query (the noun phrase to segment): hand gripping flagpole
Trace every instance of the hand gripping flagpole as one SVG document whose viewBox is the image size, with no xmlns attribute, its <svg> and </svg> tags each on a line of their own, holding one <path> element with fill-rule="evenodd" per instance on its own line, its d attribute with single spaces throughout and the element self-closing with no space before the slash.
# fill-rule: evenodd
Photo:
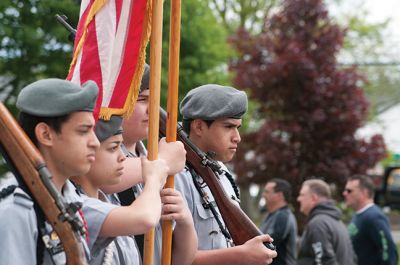
<svg viewBox="0 0 400 265">
<path fill-rule="evenodd" d="M 167 142 L 176 142 L 176 134 L 178 110 L 178 94 L 179 72 L 180 35 L 181 13 L 181 0 L 171 0 L 170 15 L 170 39 L 169 50 L 168 87 L 167 110 L 166 139 Z M 171 265 L 172 240 L 172 220 L 165 220 L 162 224 L 162 265 Z M 174 175 L 168 176 L 165 188 L 174 188 Z"/>
<path fill-rule="evenodd" d="M 159 130 L 159 119 L 160 97 L 161 66 L 162 48 L 162 31 L 163 9 L 163 0 L 152 0 L 152 31 L 150 41 L 151 45 L 150 50 L 150 67 L 151 71 L 149 88 L 150 92 L 149 99 L 149 118 L 148 149 L 148 160 L 156 160 L 158 152 Z M 155 231 L 153 227 L 145 234 L 144 245 L 144 252 L 143 265 L 153 265 L 154 261 L 154 237 Z"/>
</svg>

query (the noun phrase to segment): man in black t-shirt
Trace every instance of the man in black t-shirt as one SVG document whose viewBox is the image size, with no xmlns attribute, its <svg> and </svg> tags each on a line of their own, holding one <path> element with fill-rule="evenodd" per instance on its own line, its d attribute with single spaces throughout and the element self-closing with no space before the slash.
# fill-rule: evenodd
<svg viewBox="0 0 400 265">
<path fill-rule="evenodd" d="M 296 250 L 297 224 L 294 216 L 288 205 L 291 199 L 291 185 L 286 180 L 280 179 L 272 179 L 266 183 L 263 193 L 263 196 L 265 200 L 268 213 L 265 218 L 260 227 L 260 229 L 263 233 L 268 234 L 274 239 L 274 244 L 277 249 L 278 255 L 271 264 L 276 265 L 296 265 Z"/>
</svg>

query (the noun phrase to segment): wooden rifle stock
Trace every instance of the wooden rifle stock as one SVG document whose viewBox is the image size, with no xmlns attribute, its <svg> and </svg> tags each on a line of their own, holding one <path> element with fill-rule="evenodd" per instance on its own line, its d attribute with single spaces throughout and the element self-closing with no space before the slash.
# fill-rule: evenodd
<svg viewBox="0 0 400 265">
<path fill-rule="evenodd" d="M 44 160 L 39 152 L 17 123 L 4 105 L 0 101 L 0 144 L 7 157 L 17 171 L 23 182 L 32 195 L 34 200 L 42 210 L 46 218 L 58 235 L 63 245 L 67 260 L 67 264 L 82 265 L 87 264 L 82 247 L 77 238 L 75 231 L 84 231 L 83 224 L 74 214 L 76 205 L 67 205 L 64 199 L 56 189 L 51 179 L 51 175 L 47 169 Z"/>
<path fill-rule="evenodd" d="M 221 170 L 219 164 L 205 153 L 199 149 L 191 142 L 181 126 L 178 123 L 177 132 L 177 140 L 181 141 L 184 144 L 186 152 L 186 161 L 207 184 L 215 200 L 224 222 L 228 229 L 235 245 L 241 245 L 255 237 L 263 234 L 246 214 L 233 201 L 226 193 L 224 189 L 218 180 L 218 171 Z M 160 134 L 165 136 L 166 122 L 166 112 L 161 109 L 160 112 Z M 275 246 L 269 242 L 264 242 L 264 245 L 271 250 L 275 250 Z"/>
</svg>

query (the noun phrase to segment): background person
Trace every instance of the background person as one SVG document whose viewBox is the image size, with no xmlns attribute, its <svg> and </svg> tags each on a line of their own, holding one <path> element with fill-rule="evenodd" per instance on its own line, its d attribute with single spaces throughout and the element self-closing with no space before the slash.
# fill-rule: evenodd
<svg viewBox="0 0 400 265">
<path fill-rule="evenodd" d="M 300 243 L 298 262 L 299 265 L 355 265 L 355 256 L 350 239 L 345 226 L 341 220 L 341 212 L 335 205 L 331 198 L 331 194 L 329 186 L 326 182 L 318 179 L 311 179 L 304 182 L 302 186 L 297 200 L 300 204 L 300 211 L 308 217 Z"/>
<path fill-rule="evenodd" d="M 348 227 L 349 232 L 355 252 L 358 258 L 358 265 L 398 265 L 398 255 L 396 246 L 391 235 L 390 225 L 387 219 L 378 206 L 373 203 L 374 193 L 374 185 L 369 177 L 362 175 L 356 175 L 348 178 L 343 194 L 347 205 L 355 211 L 355 213 Z"/>
<path fill-rule="evenodd" d="M 296 220 L 288 204 L 291 200 L 291 195 L 292 191 L 291 186 L 286 180 L 276 178 L 268 181 L 264 187 L 263 196 L 265 200 L 265 205 L 268 212 L 260 227 L 260 229 L 263 233 L 268 234 L 274 239 L 274 244 L 276 247 L 278 255 L 271 264 L 276 265 L 296 265 L 297 247 L 296 248 L 297 231 L 297 225 Z"/>
</svg>

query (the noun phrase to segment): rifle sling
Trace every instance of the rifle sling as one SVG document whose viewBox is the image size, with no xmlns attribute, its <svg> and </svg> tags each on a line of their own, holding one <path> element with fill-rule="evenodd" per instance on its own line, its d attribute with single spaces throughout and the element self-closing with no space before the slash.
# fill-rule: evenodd
<svg viewBox="0 0 400 265">
<path fill-rule="evenodd" d="M 118 244 L 117 240 L 114 240 L 114 243 L 117 250 L 119 259 L 120 265 L 126 265 L 126 264 L 123 253 L 122 252 L 121 246 Z"/>
<path fill-rule="evenodd" d="M 131 204 L 136 198 L 135 194 L 132 188 L 130 188 L 126 190 L 118 193 L 118 197 L 122 206 L 127 206 Z M 135 235 L 134 238 L 138 247 L 140 254 L 142 260 L 143 260 L 144 254 L 144 234 L 137 234 L 139 235 Z"/>
<path fill-rule="evenodd" d="M 43 231 L 45 231 L 45 220 L 46 220 L 44 215 L 38 204 L 34 202 L 35 214 L 36 212 L 37 225 L 38 233 L 36 251 L 37 263 L 35 264 L 43 264 L 45 246 L 42 238 L 43 234 Z M 49 253 L 51 258 L 52 258 L 52 256 L 49 251 Z"/>
<path fill-rule="evenodd" d="M 221 219 L 220 221 L 220 216 L 216 210 L 213 204 L 209 202 L 208 197 L 202 189 L 201 185 L 197 180 L 196 176 L 197 178 L 198 174 L 192 169 L 194 168 L 189 167 L 189 171 L 192 176 L 194 184 L 202 199 L 204 209 L 210 209 L 222 233 L 226 239 L 229 243 L 232 243 L 232 239 L 229 233 L 222 223 Z"/>
</svg>

